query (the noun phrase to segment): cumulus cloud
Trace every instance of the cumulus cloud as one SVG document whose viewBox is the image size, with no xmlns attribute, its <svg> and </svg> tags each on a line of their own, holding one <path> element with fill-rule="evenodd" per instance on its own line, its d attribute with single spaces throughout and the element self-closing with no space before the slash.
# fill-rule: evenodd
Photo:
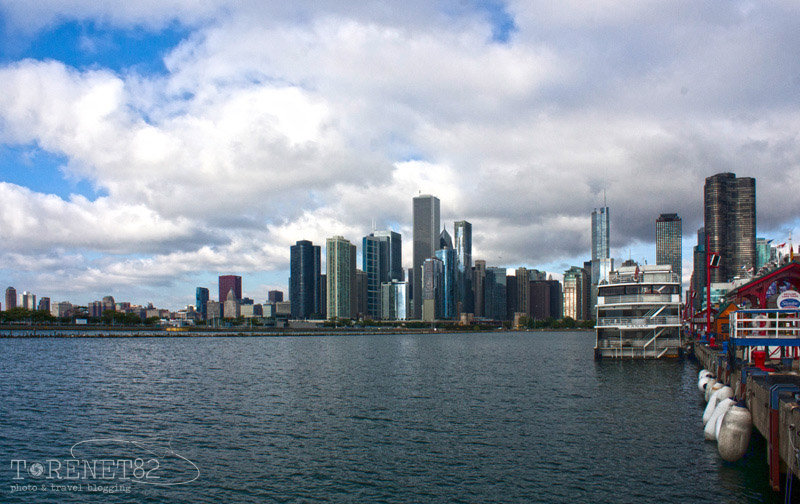
<svg viewBox="0 0 800 504">
<path fill-rule="evenodd" d="M 286 270 L 289 244 L 304 238 L 323 244 L 325 238 L 338 233 L 358 243 L 372 223 L 404 232 L 406 266 L 410 266 L 411 198 L 420 192 L 438 195 L 447 228 L 461 218 L 473 222 L 475 255 L 502 266 L 580 263 L 589 256 L 589 214 L 607 196 L 612 218 L 612 246 L 616 249 L 653 241 L 654 220 L 661 212 L 679 212 L 688 240 L 701 222 L 703 178 L 723 170 L 758 178 L 759 228 L 773 230 L 795 227 L 798 162 L 800 64 L 789 49 L 799 44 L 794 3 L 732 2 L 712 8 L 686 0 L 677 4 L 609 0 L 590 6 L 575 2 L 510 2 L 497 8 L 513 20 L 514 30 L 498 42 L 496 21 L 483 9 L 461 2 L 417 2 L 395 9 L 382 2 L 292 2 L 138 2 L 116 6 L 73 0 L 66 2 L 38 2 L 28 10 L 14 1 L 0 4 L 11 25 L 31 33 L 66 20 L 87 20 L 123 29 L 140 26 L 154 31 L 177 21 L 190 34 L 164 56 L 165 74 L 71 68 L 58 61 L 19 60 L 0 69 L 0 142 L 32 145 L 67 158 L 65 176 L 87 181 L 104 192 L 94 202 L 78 195 L 64 199 L 11 184 L 0 184 L 4 204 L 0 214 L 6 254 L 27 254 L 30 272 L 40 268 L 43 282 L 59 282 L 47 260 L 62 254 L 74 258 L 63 282 L 89 292 L 111 284 L 167 285 L 203 272 Z"/>
</svg>

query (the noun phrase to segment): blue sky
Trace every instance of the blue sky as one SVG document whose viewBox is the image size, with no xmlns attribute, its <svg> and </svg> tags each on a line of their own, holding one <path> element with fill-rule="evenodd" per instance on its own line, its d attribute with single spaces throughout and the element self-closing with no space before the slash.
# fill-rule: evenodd
<svg viewBox="0 0 800 504">
<path fill-rule="evenodd" d="M 797 210 L 800 114 L 798 103 L 800 65 L 791 51 L 800 41 L 795 25 L 799 8 L 792 3 L 756 5 L 740 0 L 712 6 L 685 0 L 676 4 L 566 1 L 556 4 L 511 1 L 371 2 L 194 2 L 183 0 L 90 3 L 83 0 L 44 0 L 34 3 L 0 2 L 0 212 L 0 277 L 18 289 L 82 304 L 110 293 L 121 300 L 179 308 L 193 302 L 196 285 L 215 290 L 217 274 L 242 274 L 245 294 L 261 301 L 270 288 L 287 289 L 289 245 L 302 238 L 322 244 L 327 236 L 342 235 L 358 245 L 373 223 L 403 233 L 406 268 L 410 266 L 411 198 L 421 191 L 439 196 L 446 228 L 462 218 L 474 223 L 474 256 L 499 266 L 540 268 L 557 275 L 589 258 L 589 216 L 607 194 L 612 213 L 612 252 L 615 257 L 654 260 L 654 223 L 659 213 L 678 212 L 684 220 L 684 260 L 688 260 L 701 219 L 703 178 L 725 170 L 758 178 L 758 234 L 781 241 L 800 232 Z"/>
</svg>

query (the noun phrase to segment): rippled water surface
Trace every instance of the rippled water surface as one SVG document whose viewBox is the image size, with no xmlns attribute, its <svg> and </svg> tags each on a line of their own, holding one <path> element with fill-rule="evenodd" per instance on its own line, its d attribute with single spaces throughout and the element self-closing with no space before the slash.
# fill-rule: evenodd
<svg viewBox="0 0 800 504">
<path fill-rule="evenodd" d="M 591 332 L 247 338 L 1 339 L 0 348 L 0 494 L 2 502 L 180 502 L 235 503 L 341 501 L 345 502 L 783 502 L 768 489 L 763 441 L 756 436 L 749 456 L 735 465 L 721 463 L 714 444 L 703 441 L 701 396 L 696 388 L 698 365 L 694 362 L 593 362 Z M 85 481 L 80 491 L 49 486 L 63 481 L 48 473 L 47 460 L 67 460 L 75 442 L 101 439 L 78 446 L 92 450 L 91 458 L 131 456 L 127 443 L 162 463 L 162 481 L 185 481 L 197 475 L 188 460 L 200 470 L 197 479 L 181 485 L 159 486 L 115 478 L 99 483 L 127 485 L 131 493 L 105 494 L 87 491 Z M 13 460 L 44 464 L 44 475 L 14 471 Z M 21 483 L 34 488 L 11 491 Z"/>
</svg>

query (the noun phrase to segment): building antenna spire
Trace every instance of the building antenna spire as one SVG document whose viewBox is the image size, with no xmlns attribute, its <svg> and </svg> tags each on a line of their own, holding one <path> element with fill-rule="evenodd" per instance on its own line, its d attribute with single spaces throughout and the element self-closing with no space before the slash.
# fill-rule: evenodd
<svg viewBox="0 0 800 504">
<path fill-rule="evenodd" d="M 607 206 L 606 197 L 606 190 L 604 187 L 604 205 L 602 206 L 606 207 Z"/>
</svg>

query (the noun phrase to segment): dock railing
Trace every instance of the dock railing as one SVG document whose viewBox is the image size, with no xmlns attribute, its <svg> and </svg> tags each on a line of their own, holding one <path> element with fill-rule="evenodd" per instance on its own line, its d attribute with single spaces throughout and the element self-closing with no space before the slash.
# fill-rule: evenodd
<svg viewBox="0 0 800 504">
<path fill-rule="evenodd" d="M 796 339 L 800 338 L 800 310 L 755 309 L 739 310 L 731 312 L 729 322 L 731 339 L 778 339 L 783 338 Z"/>
<path fill-rule="evenodd" d="M 737 347 L 743 350 L 742 358 L 749 363 L 752 359 L 752 351 L 758 347 L 764 347 L 768 358 L 789 356 L 800 357 L 800 310 L 788 310 L 765 309 L 761 310 L 739 310 L 731 313 L 729 321 L 730 341 L 734 352 Z"/>
</svg>

